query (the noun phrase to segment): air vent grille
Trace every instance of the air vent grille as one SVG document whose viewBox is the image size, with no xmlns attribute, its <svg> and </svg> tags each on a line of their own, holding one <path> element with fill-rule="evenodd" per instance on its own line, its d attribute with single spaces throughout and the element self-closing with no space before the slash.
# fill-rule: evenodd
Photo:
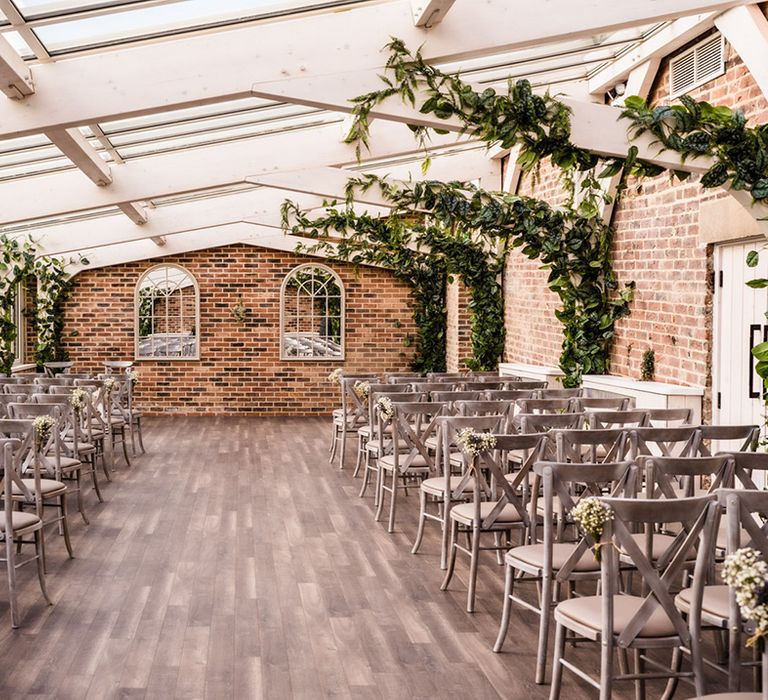
<svg viewBox="0 0 768 700">
<path fill-rule="evenodd" d="M 709 81 L 725 72 L 725 54 L 723 37 L 718 33 L 708 38 L 670 60 L 670 92 L 672 98 L 685 93 Z"/>
</svg>

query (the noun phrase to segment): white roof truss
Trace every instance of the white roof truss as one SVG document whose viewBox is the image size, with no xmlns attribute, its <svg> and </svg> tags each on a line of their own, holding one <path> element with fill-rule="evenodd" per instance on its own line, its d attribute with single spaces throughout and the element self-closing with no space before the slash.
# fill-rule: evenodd
<svg viewBox="0 0 768 700">
<path fill-rule="evenodd" d="M 724 13 L 715 20 L 715 24 L 728 41 L 734 48 L 749 70 L 753 78 L 760 88 L 764 96 L 768 97 L 768 27 L 768 20 L 758 6 L 747 6 L 732 9 Z"/>
<path fill-rule="evenodd" d="M 412 0 L 412 7 L 415 26 L 429 29 L 443 20 L 446 14 L 454 4 L 455 0 Z"/>
<path fill-rule="evenodd" d="M 12 99 L 21 99 L 33 93 L 34 89 L 31 71 L 29 67 L 9 43 L 6 38 L 0 35 L 0 90 L 8 97 Z"/>
</svg>

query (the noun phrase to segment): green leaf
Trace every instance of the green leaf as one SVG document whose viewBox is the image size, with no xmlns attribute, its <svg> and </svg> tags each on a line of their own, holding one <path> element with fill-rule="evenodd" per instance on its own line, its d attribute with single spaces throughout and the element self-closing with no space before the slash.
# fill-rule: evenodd
<svg viewBox="0 0 768 700">
<path fill-rule="evenodd" d="M 763 342 L 754 346 L 751 351 L 754 357 L 761 361 L 768 361 L 768 342 Z"/>
<path fill-rule="evenodd" d="M 759 254 L 756 250 L 751 250 L 747 255 L 746 259 L 746 263 L 748 267 L 753 268 L 757 266 L 759 262 Z"/>
<path fill-rule="evenodd" d="M 747 286 L 754 289 L 760 289 L 768 287 L 768 279 L 764 278 L 760 278 L 752 280 L 746 282 Z"/>
</svg>

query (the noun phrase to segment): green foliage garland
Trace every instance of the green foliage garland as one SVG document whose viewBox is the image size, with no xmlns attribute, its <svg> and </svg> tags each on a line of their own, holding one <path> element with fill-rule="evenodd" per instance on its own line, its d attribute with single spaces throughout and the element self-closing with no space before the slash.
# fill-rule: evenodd
<svg viewBox="0 0 768 700">
<path fill-rule="evenodd" d="M 504 327 L 501 288 L 497 279 L 511 247 L 521 247 L 523 255 L 539 260 L 549 271 L 548 286 L 559 295 L 562 305 L 556 315 L 565 328 L 561 363 L 568 385 L 578 385 L 582 373 L 603 373 L 607 371 L 609 354 L 616 320 L 627 315 L 634 285 L 627 285 L 620 291 L 609 259 L 613 230 L 599 219 L 583 217 L 572 211 L 557 211 L 539 200 L 496 192 L 488 192 L 466 183 L 427 181 L 395 186 L 376 176 L 366 175 L 351 182 L 347 193 L 351 203 L 356 192 L 377 186 L 386 200 L 392 204 L 392 213 L 386 219 L 377 219 L 377 226 L 394 227 L 401 244 L 427 252 L 431 259 L 444 261 L 448 272 L 462 277 L 472 296 L 474 360 L 478 366 L 495 366 L 502 352 Z M 355 261 L 358 244 L 367 245 L 366 232 L 355 230 L 355 220 L 346 220 L 351 232 L 338 242 L 344 259 Z M 323 219 L 310 222 L 298 220 L 291 230 L 295 233 L 305 232 L 314 237 L 322 236 L 332 246 L 327 236 L 331 228 Z M 333 228 L 337 233 L 344 234 L 345 228 Z"/>
<path fill-rule="evenodd" d="M 15 359 L 14 346 L 18 333 L 14 319 L 14 311 L 19 286 L 29 275 L 34 265 L 34 246 L 28 242 L 21 242 L 4 234 L 0 238 L 0 372 L 9 374 Z"/>
<path fill-rule="evenodd" d="M 411 291 L 411 306 L 417 331 L 412 369 L 419 372 L 446 371 L 445 350 L 446 326 L 445 291 L 447 276 L 445 264 L 441 261 L 431 259 L 429 255 L 408 247 L 409 231 L 405 221 L 397 217 L 381 218 L 330 208 L 323 217 L 311 218 L 293 203 L 285 202 L 282 207 L 283 224 L 295 232 L 318 240 L 315 245 L 297 247 L 299 251 L 323 253 L 328 259 L 351 262 L 356 266 L 363 264 L 381 265 L 390 269 L 395 277 L 409 284 Z"/>
<path fill-rule="evenodd" d="M 35 351 L 35 360 L 38 367 L 49 361 L 59 361 L 68 359 L 61 346 L 64 323 L 63 312 L 63 305 L 70 291 L 72 283 L 66 268 L 67 260 L 45 256 L 36 260 L 33 267 L 33 273 L 37 280 L 37 284 L 34 323 L 37 339 Z"/>
</svg>

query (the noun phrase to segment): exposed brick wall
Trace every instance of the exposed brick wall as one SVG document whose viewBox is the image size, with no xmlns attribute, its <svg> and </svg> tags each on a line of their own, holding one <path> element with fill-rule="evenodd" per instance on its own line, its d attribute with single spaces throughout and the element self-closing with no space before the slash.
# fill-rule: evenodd
<svg viewBox="0 0 768 700">
<path fill-rule="evenodd" d="M 674 182 L 665 174 L 660 177 L 633 183 L 614 209 L 613 222 L 616 229 L 614 265 L 621 281 L 635 280 L 637 287 L 631 315 L 619 323 L 612 359 L 612 373 L 639 378 L 642 354 L 649 347 L 654 347 L 656 358 L 656 376 L 657 380 L 710 387 L 711 381 L 712 323 L 712 291 L 711 287 L 712 249 L 699 241 L 699 204 L 704 201 L 727 196 L 724 192 L 700 188 L 695 177 L 685 183 Z M 554 316 L 557 297 L 545 289 L 546 271 L 537 269 L 538 265 L 515 252 L 511 257 L 505 277 L 507 332 L 506 360 L 556 365 L 560 351 L 561 337 L 560 327 Z M 763 123 L 768 115 L 768 104 L 741 60 L 728 45 L 726 74 L 689 93 L 691 97 L 743 110 L 753 123 Z M 544 165 L 539 184 L 523 181 L 519 191 L 557 204 L 564 197 L 552 169 Z M 650 96 L 653 103 L 664 103 L 668 97 L 668 64 L 664 61 Z"/>
<path fill-rule="evenodd" d="M 415 332 L 408 303 L 409 288 L 382 269 L 363 267 L 356 273 L 350 264 L 336 263 L 329 265 L 340 275 L 346 290 L 346 358 L 344 362 L 280 360 L 279 335 L 279 292 L 284 277 L 294 266 L 307 262 L 320 262 L 315 258 L 243 245 L 236 245 L 87 271 L 78 275 L 66 311 L 65 344 L 77 371 L 103 371 L 104 360 L 134 358 L 134 288 L 143 271 L 162 261 L 181 265 L 195 276 L 200 286 L 200 360 L 143 360 L 136 362 L 140 376 L 136 401 L 149 413 L 165 412 L 223 414 L 303 415 L 327 413 L 338 404 L 338 389 L 325 381 L 330 371 L 339 366 L 349 373 L 399 371 L 407 369 L 413 353 L 404 343 L 405 336 Z M 246 323 L 237 322 L 230 311 L 241 298 L 248 311 Z"/>
<path fill-rule="evenodd" d="M 447 316 L 446 343 L 446 363 L 447 371 L 454 372 L 464 370 L 466 366 L 464 361 L 472 356 L 471 332 L 469 316 L 469 294 L 465 285 L 457 279 L 447 286 L 446 294 Z"/>
</svg>

